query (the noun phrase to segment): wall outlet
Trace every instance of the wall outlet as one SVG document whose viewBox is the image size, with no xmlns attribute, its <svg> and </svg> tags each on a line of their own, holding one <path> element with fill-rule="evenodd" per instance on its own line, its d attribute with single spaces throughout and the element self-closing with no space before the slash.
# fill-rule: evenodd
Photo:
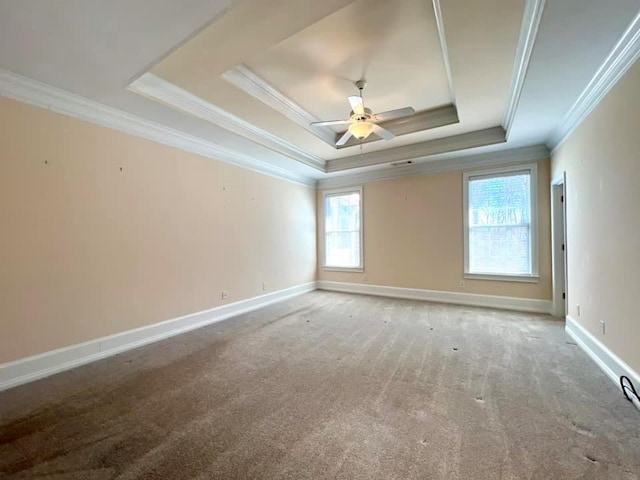
<svg viewBox="0 0 640 480">
<path fill-rule="evenodd" d="M 465 280 L 460 280 L 459 282 L 459 286 L 460 288 L 464 288 L 465 286 Z"/>
<path fill-rule="evenodd" d="M 268 287 L 267 286 L 267 282 L 263 282 L 262 285 L 262 290 L 265 291 L 266 291 Z"/>
<path fill-rule="evenodd" d="M 228 291 L 221 291 L 220 298 L 223 299 L 223 300 L 228 298 Z"/>
<path fill-rule="evenodd" d="M 581 310 L 579 303 L 577 306 L 576 304 L 576 308 L 577 316 L 580 316 Z"/>
<path fill-rule="evenodd" d="M 366 273 L 364 274 L 363 275 L 363 281 L 366 282 L 368 281 L 368 277 Z"/>
<path fill-rule="evenodd" d="M 604 336 L 606 333 L 605 325 L 605 321 L 603 320 L 600 321 L 602 333 Z"/>
</svg>

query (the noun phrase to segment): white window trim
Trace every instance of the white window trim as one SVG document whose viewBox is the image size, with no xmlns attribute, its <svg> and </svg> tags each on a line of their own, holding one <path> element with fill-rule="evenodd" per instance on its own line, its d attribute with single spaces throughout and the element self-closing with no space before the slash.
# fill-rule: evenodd
<svg viewBox="0 0 640 480">
<path fill-rule="evenodd" d="M 364 272 L 364 260 L 363 237 L 364 224 L 363 213 L 363 186 L 355 186 L 323 191 L 322 201 L 322 214 L 320 220 L 322 224 L 322 266 L 323 270 L 330 271 L 355 272 Z M 356 267 L 346 267 L 326 266 L 326 245 L 325 214 L 326 198 L 329 196 L 343 195 L 348 193 L 358 193 L 360 196 L 360 203 L 359 207 L 360 211 L 360 233 L 359 237 L 360 245 L 360 266 Z"/>
<path fill-rule="evenodd" d="M 463 222 L 464 244 L 464 278 L 470 279 L 537 283 L 539 280 L 538 259 L 538 194 L 537 187 L 538 181 L 537 164 L 524 164 L 498 168 L 469 171 L 463 173 Z M 512 275 L 499 273 L 489 274 L 469 273 L 469 222 L 468 191 L 469 179 L 474 177 L 491 176 L 514 173 L 524 171 L 530 171 L 530 183 L 531 193 L 530 197 L 531 205 L 531 243 L 530 241 L 532 270 L 531 275 Z"/>
</svg>

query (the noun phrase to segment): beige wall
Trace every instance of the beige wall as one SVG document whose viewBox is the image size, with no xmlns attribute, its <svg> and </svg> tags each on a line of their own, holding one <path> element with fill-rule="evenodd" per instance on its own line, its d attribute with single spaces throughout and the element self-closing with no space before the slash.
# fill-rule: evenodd
<svg viewBox="0 0 640 480">
<path fill-rule="evenodd" d="M 315 222 L 315 190 L 259 174 L 0 97 L 0 363 L 157 322 L 262 294 L 262 281 L 268 282 L 269 292 L 315 280 L 316 267 Z M 229 290 L 229 300 L 221 301 L 220 291 Z"/>
<path fill-rule="evenodd" d="M 325 280 L 432 290 L 544 299 L 551 299 L 551 292 L 549 160 L 538 162 L 539 238 L 539 267 L 540 279 L 539 283 L 503 282 L 480 280 L 467 280 L 464 288 L 459 288 L 459 281 L 463 279 L 463 173 L 459 171 L 409 177 L 368 183 L 363 186 L 364 264 L 367 279 L 365 283 L 363 273 L 332 272 L 321 269 L 322 233 L 319 234 L 319 280 Z M 322 214 L 322 192 L 318 191 L 319 219 Z"/>
<path fill-rule="evenodd" d="M 553 156 L 552 169 L 554 179 L 566 171 L 568 283 L 568 313 L 634 369 L 640 372 L 640 310 L 636 301 L 640 293 L 640 278 L 637 271 L 640 265 L 640 64 L 637 62 Z M 600 320 L 606 321 L 606 335 L 601 332 Z M 582 308 L 578 317 L 577 304 Z"/>
</svg>

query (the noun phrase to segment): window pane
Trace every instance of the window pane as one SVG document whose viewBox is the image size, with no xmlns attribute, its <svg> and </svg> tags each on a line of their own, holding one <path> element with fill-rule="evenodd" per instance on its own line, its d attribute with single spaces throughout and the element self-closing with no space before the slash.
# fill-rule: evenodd
<svg viewBox="0 0 640 480">
<path fill-rule="evenodd" d="M 530 239 L 530 227 L 526 226 L 509 226 L 471 227 L 469 233 L 469 269 L 471 273 L 531 274 L 531 263 L 529 243 Z"/>
<path fill-rule="evenodd" d="M 468 183 L 469 217 L 469 273 L 518 274 L 532 274 L 531 243 L 531 181 L 529 172 L 516 173 L 485 178 L 470 179 Z"/>
<path fill-rule="evenodd" d="M 327 232 L 334 231 L 350 231 L 359 229 L 360 221 L 360 195 L 356 193 L 351 193 L 346 195 L 327 197 L 325 213 L 325 228 Z"/>
<path fill-rule="evenodd" d="M 340 195 L 330 195 L 325 198 L 325 265 L 335 267 L 360 267 L 360 227 L 361 223 L 360 214 L 360 192 L 348 192 Z"/>
<path fill-rule="evenodd" d="M 530 223 L 530 175 L 526 172 L 512 175 L 469 180 L 469 204 L 470 212 L 469 225 L 508 225 Z"/>
<path fill-rule="evenodd" d="M 332 233 L 327 233 L 325 237 L 325 265 L 337 267 L 360 267 L 360 236 L 359 232 L 334 232 Z"/>
</svg>

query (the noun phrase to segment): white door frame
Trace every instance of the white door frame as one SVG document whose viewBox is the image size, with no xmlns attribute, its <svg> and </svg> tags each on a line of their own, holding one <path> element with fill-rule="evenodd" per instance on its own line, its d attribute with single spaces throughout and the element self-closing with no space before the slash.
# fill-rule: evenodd
<svg viewBox="0 0 640 480">
<path fill-rule="evenodd" d="M 554 179 L 551 183 L 551 236 L 552 243 L 551 247 L 552 257 L 552 307 L 551 312 L 553 316 L 562 317 L 566 316 L 568 301 L 568 283 L 566 225 L 566 171 L 562 175 Z"/>
</svg>

